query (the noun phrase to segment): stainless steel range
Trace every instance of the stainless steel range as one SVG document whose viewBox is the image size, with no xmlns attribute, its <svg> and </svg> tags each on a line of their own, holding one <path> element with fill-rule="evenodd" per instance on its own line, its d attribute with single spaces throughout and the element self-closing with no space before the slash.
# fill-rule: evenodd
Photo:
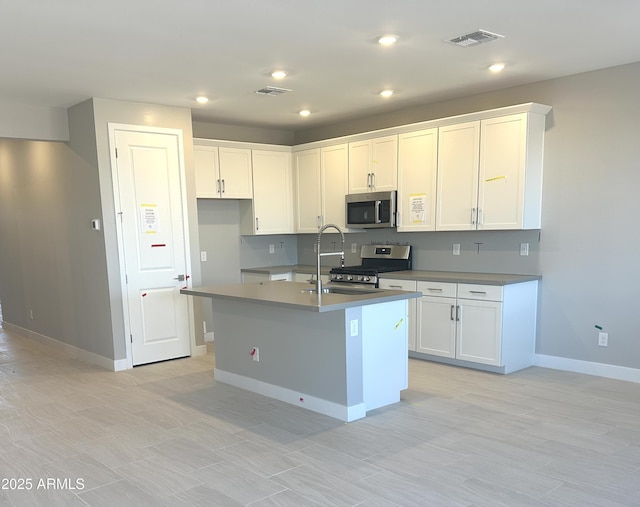
<svg viewBox="0 0 640 507">
<path fill-rule="evenodd" d="M 406 270 L 410 270 L 412 265 L 411 252 L 411 247 L 407 245 L 372 245 L 362 245 L 360 255 L 362 264 L 357 266 L 335 267 L 330 270 L 330 282 L 335 283 L 345 283 L 377 287 L 379 286 L 379 274 L 385 272 Z"/>
</svg>

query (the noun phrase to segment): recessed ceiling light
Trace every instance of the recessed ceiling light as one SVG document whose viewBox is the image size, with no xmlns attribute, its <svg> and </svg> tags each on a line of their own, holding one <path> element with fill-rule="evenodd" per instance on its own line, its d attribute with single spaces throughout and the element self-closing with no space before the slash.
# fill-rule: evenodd
<svg viewBox="0 0 640 507">
<path fill-rule="evenodd" d="M 287 76 L 287 72 L 283 70 L 276 70 L 271 73 L 271 77 L 272 77 L 275 79 L 282 79 L 286 77 Z"/>
<path fill-rule="evenodd" d="M 199 96 L 194 100 L 200 104 L 206 104 L 209 100 L 207 97 L 203 96 Z"/>
<path fill-rule="evenodd" d="M 498 72 L 502 71 L 505 67 L 505 64 L 503 63 L 495 63 L 495 64 L 490 65 L 488 69 L 492 72 Z"/>
<path fill-rule="evenodd" d="M 390 89 L 387 89 L 380 92 L 380 96 L 385 97 L 385 98 L 390 97 L 394 94 L 394 90 Z"/>
<path fill-rule="evenodd" d="M 303 117 L 307 117 L 311 114 L 310 110 L 305 110 L 307 109 L 299 111 L 299 115 Z"/>
<path fill-rule="evenodd" d="M 389 34 L 387 35 L 383 35 L 378 38 L 378 43 L 381 45 L 386 46 L 390 46 L 396 43 L 398 39 L 398 36 Z"/>
</svg>

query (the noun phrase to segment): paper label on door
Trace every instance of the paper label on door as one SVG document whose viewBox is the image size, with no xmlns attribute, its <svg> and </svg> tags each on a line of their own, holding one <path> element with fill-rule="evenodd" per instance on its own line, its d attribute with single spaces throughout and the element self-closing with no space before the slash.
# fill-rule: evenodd
<svg viewBox="0 0 640 507">
<path fill-rule="evenodd" d="M 426 218 L 427 198 L 426 194 L 410 194 L 410 222 L 413 224 L 426 224 Z"/>
<path fill-rule="evenodd" d="M 145 234 L 155 234 L 159 232 L 160 228 L 160 223 L 158 205 L 156 204 L 140 204 L 140 210 L 141 218 L 140 222 L 141 226 L 141 232 Z"/>
</svg>

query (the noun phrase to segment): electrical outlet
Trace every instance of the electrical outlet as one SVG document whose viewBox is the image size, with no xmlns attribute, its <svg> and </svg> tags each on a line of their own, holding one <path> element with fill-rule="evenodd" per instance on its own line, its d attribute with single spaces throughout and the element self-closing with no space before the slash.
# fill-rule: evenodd
<svg viewBox="0 0 640 507">
<path fill-rule="evenodd" d="M 269 252 L 270 254 L 274 254 L 275 252 L 275 246 L 274 244 L 270 244 L 269 247 Z"/>
<path fill-rule="evenodd" d="M 201 262 L 207 262 L 207 252 L 205 251 L 201 251 Z"/>
<path fill-rule="evenodd" d="M 528 256 L 529 254 L 529 243 L 521 243 L 520 246 L 520 256 Z"/>
<path fill-rule="evenodd" d="M 353 254 L 357 253 L 357 243 L 352 243 L 351 246 L 351 253 Z"/>
<path fill-rule="evenodd" d="M 603 332 L 599 332 L 598 337 L 598 345 L 602 347 L 607 347 L 608 345 L 608 333 Z"/>
<path fill-rule="evenodd" d="M 455 256 L 459 256 L 460 254 L 460 244 L 458 244 L 454 243 L 452 249 L 452 254 Z"/>
</svg>

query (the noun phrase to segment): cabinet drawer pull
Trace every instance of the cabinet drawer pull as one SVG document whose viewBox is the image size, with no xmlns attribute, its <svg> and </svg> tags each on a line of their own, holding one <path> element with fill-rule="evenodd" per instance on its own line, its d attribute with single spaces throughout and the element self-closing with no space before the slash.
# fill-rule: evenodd
<svg viewBox="0 0 640 507">
<path fill-rule="evenodd" d="M 435 292 L 441 292 L 444 290 L 441 288 L 429 288 L 431 287 L 427 288 L 428 291 Z"/>
<path fill-rule="evenodd" d="M 390 288 L 393 288 L 402 289 L 402 286 L 398 285 L 389 285 Z"/>
<path fill-rule="evenodd" d="M 478 291 L 470 290 L 469 292 L 473 294 L 478 294 L 485 295 L 488 293 L 485 291 Z"/>
</svg>

